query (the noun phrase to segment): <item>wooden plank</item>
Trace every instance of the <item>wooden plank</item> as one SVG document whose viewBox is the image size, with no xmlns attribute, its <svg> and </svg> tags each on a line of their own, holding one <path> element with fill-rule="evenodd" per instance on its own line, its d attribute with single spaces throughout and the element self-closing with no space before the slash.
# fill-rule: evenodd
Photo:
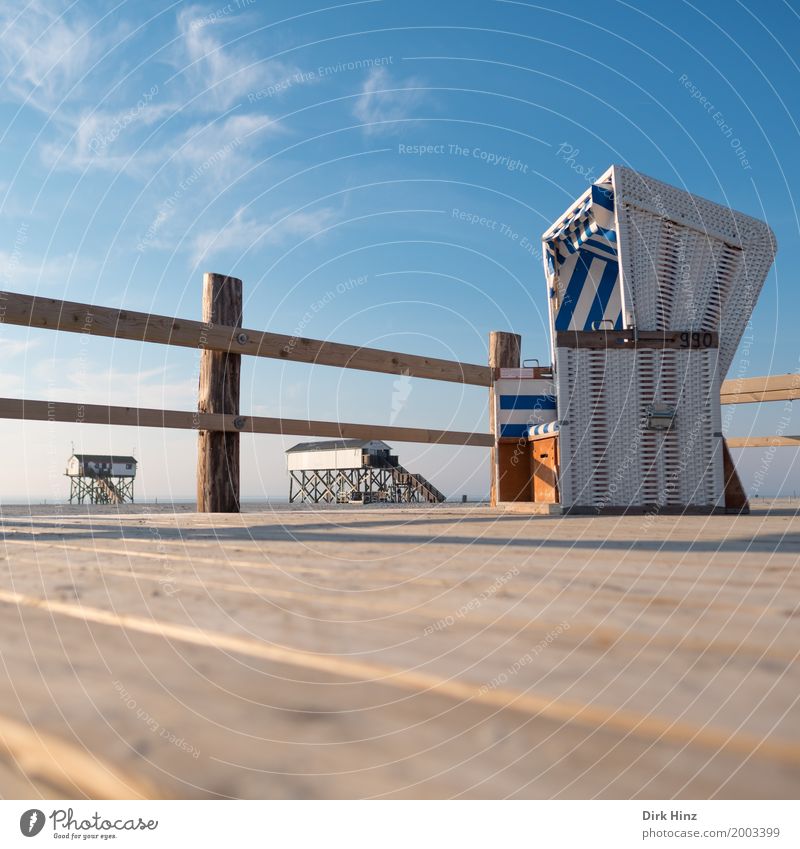
<svg viewBox="0 0 800 849">
<path fill-rule="evenodd" d="M 519 368 L 521 355 L 521 336 L 512 333 L 492 331 L 489 337 L 489 370 L 492 375 L 497 374 L 501 368 Z M 506 476 L 507 471 L 514 477 L 514 470 L 506 470 L 501 464 L 503 458 L 499 449 L 493 443 L 490 461 L 490 502 L 493 506 L 497 504 L 498 500 L 516 500 L 516 497 L 506 498 L 499 493 L 499 481 Z M 490 384 L 489 403 L 490 431 L 496 441 L 498 434 L 498 429 L 496 419 L 495 398 L 493 384 Z"/>
<path fill-rule="evenodd" d="M 763 392 L 749 392 L 733 394 L 723 394 L 720 399 L 722 404 L 733 404 L 758 403 L 780 401 L 788 401 L 800 399 L 800 389 L 788 389 L 784 390 L 779 390 Z"/>
<path fill-rule="evenodd" d="M 791 435 L 789 436 L 744 437 L 738 438 L 726 438 L 727 445 L 731 448 L 754 448 L 775 446 L 780 447 L 800 446 L 800 435 Z"/>
<path fill-rule="evenodd" d="M 352 619 L 352 609 L 390 614 L 397 621 L 381 623 L 381 627 L 397 624 L 406 629 L 405 618 L 419 618 L 426 624 L 444 620 L 476 597 L 469 585 L 451 590 L 444 600 L 423 595 L 426 587 L 442 588 L 443 578 L 456 583 L 463 575 L 435 571 L 440 578 L 428 581 L 412 578 L 395 563 L 390 570 L 371 569 L 365 574 L 362 566 L 348 573 L 344 564 L 338 563 L 328 574 L 338 573 L 337 587 L 341 585 L 341 576 L 347 574 L 347 580 L 357 579 L 362 590 L 402 577 L 402 590 L 393 590 L 392 601 L 385 601 L 375 592 L 352 598 L 315 581 L 316 592 L 297 591 L 296 579 L 285 580 L 288 574 L 322 574 L 326 572 L 307 565 L 296 571 L 284 564 L 271 570 L 261 564 L 229 558 L 223 546 L 211 557 L 184 550 L 187 543 L 181 543 L 181 553 L 159 553 L 132 549 L 126 540 L 125 550 L 96 544 L 91 548 L 75 542 L 49 546 L 46 559 L 28 540 L 6 540 L 6 544 L 14 546 L 13 566 L 15 583 L 21 586 L 30 574 L 41 580 L 50 573 L 59 582 L 60 560 L 54 548 L 84 561 L 82 568 L 97 572 L 97 582 L 108 575 L 136 582 L 149 581 L 164 586 L 165 563 L 169 561 L 169 591 L 194 587 L 207 590 L 219 599 L 222 592 L 279 601 L 284 610 L 289 604 L 301 606 L 305 616 L 311 608 L 329 605 L 329 614 Z M 783 623 L 773 621 L 772 629 L 764 632 L 765 642 L 756 641 L 751 619 L 740 618 L 740 634 L 747 635 L 747 642 L 731 638 L 729 623 L 723 640 L 719 619 L 712 620 L 704 606 L 704 623 L 709 633 L 703 637 L 695 628 L 691 637 L 676 630 L 658 635 L 651 633 L 662 623 L 644 616 L 636 621 L 638 630 L 618 625 L 602 616 L 600 625 L 587 614 L 581 625 L 571 626 L 567 639 L 593 646 L 598 641 L 604 646 L 626 643 L 639 649 L 669 648 L 671 657 L 675 652 L 692 651 L 793 661 L 797 655 L 796 648 L 772 639 Z M 545 635 L 558 626 L 557 611 L 550 611 L 549 618 L 543 618 L 537 606 L 528 604 L 530 593 L 521 596 L 504 593 L 502 598 L 485 599 L 486 615 L 473 608 L 461 623 L 461 627 L 490 628 Z M 252 570 L 254 574 L 236 583 L 229 573 L 235 568 Z M 640 583 L 638 574 L 615 571 L 615 579 Z M 752 581 L 743 588 L 739 583 L 729 595 L 738 602 L 743 591 L 752 591 Z M 718 578 L 704 592 L 715 595 L 725 584 L 725 578 Z M 771 593 L 797 592 L 797 585 L 772 586 Z M 693 592 L 697 589 L 696 572 L 693 577 L 681 577 Z M 226 581 L 219 581 L 219 565 L 223 560 L 228 571 Z M 525 571 L 523 580 L 530 583 L 542 579 Z M 608 577 L 601 573 L 592 578 L 595 582 Z M 89 559 L 84 552 L 106 556 Z M 759 628 L 769 622 L 760 614 Z M 513 605 L 513 615 L 504 607 Z M 670 585 L 677 579 L 671 574 Z"/>
<path fill-rule="evenodd" d="M 360 424 L 226 415 L 220 414 L 109 406 L 38 400 L 0 398 L 0 418 L 26 420 L 146 427 L 319 437 L 377 439 L 419 443 L 490 447 L 494 444 L 491 434 Z"/>
<path fill-rule="evenodd" d="M 155 505 L 128 505 L 122 514 L 115 508 L 3 507 L 7 570 L 0 583 L 7 605 L 1 637 L 8 646 L 0 687 L 0 713 L 42 731 L 81 745 L 120 771 L 155 781 L 161 795 L 355 797 L 411 793 L 439 798 L 476 793 L 493 798 L 522 794 L 541 798 L 649 795 L 654 798 L 789 797 L 800 761 L 796 650 L 798 631 L 796 545 L 786 530 L 793 505 L 755 505 L 754 516 L 729 515 L 713 520 L 659 517 L 642 537 L 640 519 L 556 518 L 501 515 L 483 507 L 343 509 L 337 512 L 251 507 L 243 514 L 208 516 Z M 157 732 L 160 728 L 187 742 L 197 758 Z M 137 714 L 132 700 L 159 723 L 155 733 Z M 660 719 L 661 727 L 639 726 L 641 718 Z M 675 721 L 686 733 L 662 735 Z M 15 793 L 0 773 L 2 796 Z M 30 639 L 14 640 L 21 626 Z"/>
<path fill-rule="evenodd" d="M 198 512 L 239 513 L 240 464 L 239 430 L 229 431 L 200 430 L 198 437 L 196 485 Z M 210 351 L 203 349 L 201 355 L 198 395 L 198 412 L 204 413 L 230 415 L 237 419 L 239 412 L 241 355 L 229 352 Z M 241 327 L 243 304 L 242 280 L 212 273 L 205 273 L 203 283 L 202 306 L 203 321 L 208 324 Z"/>
<path fill-rule="evenodd" d="M 563 331 L 556 333 L 556 347 L 596 349 L 650 349 L 707 350 L 719 347 L 719 337 L 717 332 L 691 331 L 640 331 L 636 332 L 631 330 L 607 331 Z"/>
<path fill-rule="evenodd" d="M 61 791 L 64 796 L 85 797 L 93 799 L 148 799 L 159 798 L 153 785 L 137 776 L 125 774 L 106 761 L 97 753 L 87 752 L 83 746 L 76 745 L 5 716 L 0 716 L 0 757 L 7 757 L 28 777 L 47 784 Z"/>
<path fill-rule="evenodd" d="M 550 720 L 430 693 L 399 692 L 378 682 L 357 683 L 319 673 L 295 670 L 247 655 L 245 664 L 225 653 L 138 632 L 83 622 L 26 608 L 21 613 L 29 640 L 17 646 L 7 624 L 1 636 L 15 651 L 4 666 L 2 683 L 17 696 L 6 712 L 20 714 L 19 704 L 37 707 L 37 727 L 56 734 L 74 734 L 90 752 L 99 752 L 156 780 L 163 797 L 224 795 L 229 798 L 360 798 L 365 796 L 447 798 L 458 796 L 505 798 L 517 794 L 539 799 L 568 794 L 581 798 L 642 795 L 642 786 L 660 798 L 709 798 L 720 792 L 735 799 L 756 792 L 766 797 L 791 796 L 786 767 L 767 758 L 742 763 L 742 757 L 692 746 L 673 750 L 672 744 Z M 120 710 L 119 684 L 136 697 L 163 728 L 174 730 L 199 751 L 197 759 L 146 729 L 134 710 Z M 51 691 L 70 694 L 56 708 L 43 682 Z M 82 674 L 80 687 L 68 662 L 75 658 Z M 102 665 L 108 656 L 116 659 L 111 677 Z M 58 646 L 58 653 L 42 657 L 49 642 Z M 541 770 L 542 751 L 549 767 Z M 157 682 L 170 681 L 168 691 Z"/>
<path fill-rule="evenodd" d="M 770 739 L 740 731 L 653 714 L 643 714 L 631 709 L 584 701 L 544 696 L 530 690 L 522 691 L 503 686 L 491 687 L 481 686 L 469 681 L 376 661 L 318 652 L 238 636 L 222 631 L 201 628 L 79 604 L 59 601 L 0 589 L 0 603 L 20 608 L 31 607 L 62 617 L 162 637 L 169 640 L 243 656 L 268 660 L 301 669 L 305 672 L 316 671 L 359 682 L 379 681 L 384 685 L 413 693 L 437 694 L 454 701 L 488 705 L 493 708 L 511 710 L 529 717 L 543 717 L 596 730 L 600 728 L 659 742 L 668 741 L 681 745 L 690 745 L 717 752 L 721 750 L 795 766 L 800 762 L 800 743 L 787 739 Z"/>
<path fill-rule="evenodd" d="M 491 385 L 491 373 L 488 367 L 460 362 L 253 330 L 220 326 L 184 319 L 0 291 L 0 323 L 136 341 L 223 352 L 233 351 L 239 354 L 382 373 L 397 374 L 487 387 Z"/>
<path fill-rule="evenodd" d="M 781 390 L 800 390 L 800 373 L 788 373 L 779 375 L 755 376 L 757 377 L 725 380 L 722 384 L 721 395 L 734 395 L 753 392 L 767 392 Z"/>
<path fill-rule="evenodd" d="M 553 368 L 549 366 L 530 367 L 522 366 L 518 368 L 496 368 L 492 370 L 494 381 L 502 378 L 515 379 L 529 378 L 536 379 L 553 379 Z"/>
<path fill-rule="evenodd" d="M 760 376 L 749 378 L 732 379 L 724 381 L 721 388 L 721 404 L 754 403 L 800 399 L 800 373 L 790 373 L 781 375 Z"/>
</svg>

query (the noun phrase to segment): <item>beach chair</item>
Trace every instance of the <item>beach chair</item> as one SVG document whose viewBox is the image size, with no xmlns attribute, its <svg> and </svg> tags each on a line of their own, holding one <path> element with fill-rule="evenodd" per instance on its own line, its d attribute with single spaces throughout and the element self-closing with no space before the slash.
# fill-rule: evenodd
<svg viewBox="0 0 800 849">
<path fill-rule="evenodd" d="M 765 223 L 615 164 L 542 235 L 557 399 L 559 458 L 558 484 L 561 504 L 568 510 L 714 510 L 726 506 L 719 392 L 776 253 L 776 238 Z"/>
</svg>

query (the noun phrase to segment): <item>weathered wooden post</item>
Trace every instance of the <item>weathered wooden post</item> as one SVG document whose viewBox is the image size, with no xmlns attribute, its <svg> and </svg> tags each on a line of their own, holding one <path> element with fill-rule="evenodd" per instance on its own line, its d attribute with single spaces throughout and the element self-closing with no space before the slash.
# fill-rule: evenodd
<svg viewBox="0 0 800 849">
<path fill-rule="evenodd" d="M 198 512 L 238 512 L 240 508 L 240 487 L 239 432 L 198 431 L 197 492 Z M 202 413 L 218 413 L 239 416 L 241 354 L 201 350 L 198 400 L 198 411 Z M 213 273 L 205 273 L 203 283 L 202 319 L 207 325 L 241 327 L 243 303 L 242 283 L 240 279 Z"/>
<path fill-rule="evenodd" d="M 512 333 L 492 331 L 489 337 L 489 366 L 492 372 L 492 382 L 496 376 L 495 370 L 501 368 L 519 368 L 521 353 L 521 336 Z M 494 445 L 491 450 L 491 477 L 490 502 L 493 507 L 497 504 L 498 482 L 499 473 L 497 441 L 499 432 L 497 428 L 494 389 L 492 384 L 489 393 L 490 430 L 494 438 Z"/>
</svg>

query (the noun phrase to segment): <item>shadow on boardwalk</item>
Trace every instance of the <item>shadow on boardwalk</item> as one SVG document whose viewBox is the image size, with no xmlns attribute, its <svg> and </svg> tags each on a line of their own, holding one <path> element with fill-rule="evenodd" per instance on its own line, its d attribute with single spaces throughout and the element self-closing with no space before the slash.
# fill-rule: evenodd
<svg viewBox="0 0 800 849">
<path fill-rule="evenodd" d="M 211 526 L 183 528 L 153 523 L 147 518 L 126 516 L 124 523 L 113 524 L 112 514 L 96 518 L 98 522 L 44 521 L 37 518 L 6 520 L 0 526 L 0 540 L 46 543 L 91 540 L 97 542 L 105 540 L 152 541 L 155 529 L 162 541 L 190 542 L 213 539 L 224 542 L 268 541 L 308 543 L 319 542 L 378 545 L 391 542 L 420 546 L 437 544 L 458 547 L 474 546 L 534 550 L 605 550 L 683 553 L 800 551 L 800 532 L 758 533 L 758 517 L 750 517 L 752 534 L 731 536 L 731 517 L 709 518 L 703 529 L 703 538 L 695 540 L 651 538 L 641 516 L 627 518 L 639 521 L 627 528 L 613 520 L 615 534 L 630 532 L 629 539 L 609 538 L 596 533 L 585 535 L 594 523 L 603 522 L 602 528 L 609 529 L 608 518 L 591 517 L 559 518 L 548 522 L 582 522 L 585 531 L 580 538 L 553 538 L 553 525 L 549 523 L 541 538 L 518 537 L 521 522 L 544 521 L 538 517 L 499 516 L 468 516 L 364 518 L 335 521 L 294 522 L 284 525 L 277 514 L 270 524 L 214 525 L 214 516 L 208 516 Z M 452 534 L 454 526 L 468 525 L 474 533 Z M 708 539 L 715 521 L 723 521 L 717 538 Z M 797 516 L 795 510 L 770 511 L 769 515 Z M 497 530 L 508 524 L 509 535 L 497 534 Z M 424 532 L 431 525 L 446 528 L 441 531 Z M 159 514 L 160 519 L 167 519 L 170 514 Z"/>
</svg>

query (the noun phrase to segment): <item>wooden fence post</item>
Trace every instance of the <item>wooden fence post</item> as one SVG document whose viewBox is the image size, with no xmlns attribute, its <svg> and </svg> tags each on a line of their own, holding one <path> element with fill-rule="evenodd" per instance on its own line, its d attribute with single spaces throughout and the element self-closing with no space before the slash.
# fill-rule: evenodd
<svg viewBox="0 0 800 849">
<path fill-rule="evenodd" d="M 239 432 L 200 431 L 198 437 L 197 481 L 198 512 L 240 512 L 240 489 Z M 201 350 L 198 398 L 198 412 L 203 413 L 218 413 L 239 416 L 241 354 Z M 208 325 L 241 327 L 243 303 L 242 281 L 236 278 L 205 272 L 203 282 L 202 319 Z"/>
<path fill-rule="evenodd" d="M 492 331 L 489 337 L 489 366 L 492 371 L 492 382 L 494 378 L 494 369 L 503 368 L 520 368 L 521 336 L 512 333 Z M 498 430 L 496 419 L 494 389 L 492 384 L 489 391 L 490 431 L 494 439 L 494 444 L 491 450 L 491 477 L 490 502 L 492 506 L 496 506 L 498 498 L 498 452 L 497 448 Z"/>
</svg>

